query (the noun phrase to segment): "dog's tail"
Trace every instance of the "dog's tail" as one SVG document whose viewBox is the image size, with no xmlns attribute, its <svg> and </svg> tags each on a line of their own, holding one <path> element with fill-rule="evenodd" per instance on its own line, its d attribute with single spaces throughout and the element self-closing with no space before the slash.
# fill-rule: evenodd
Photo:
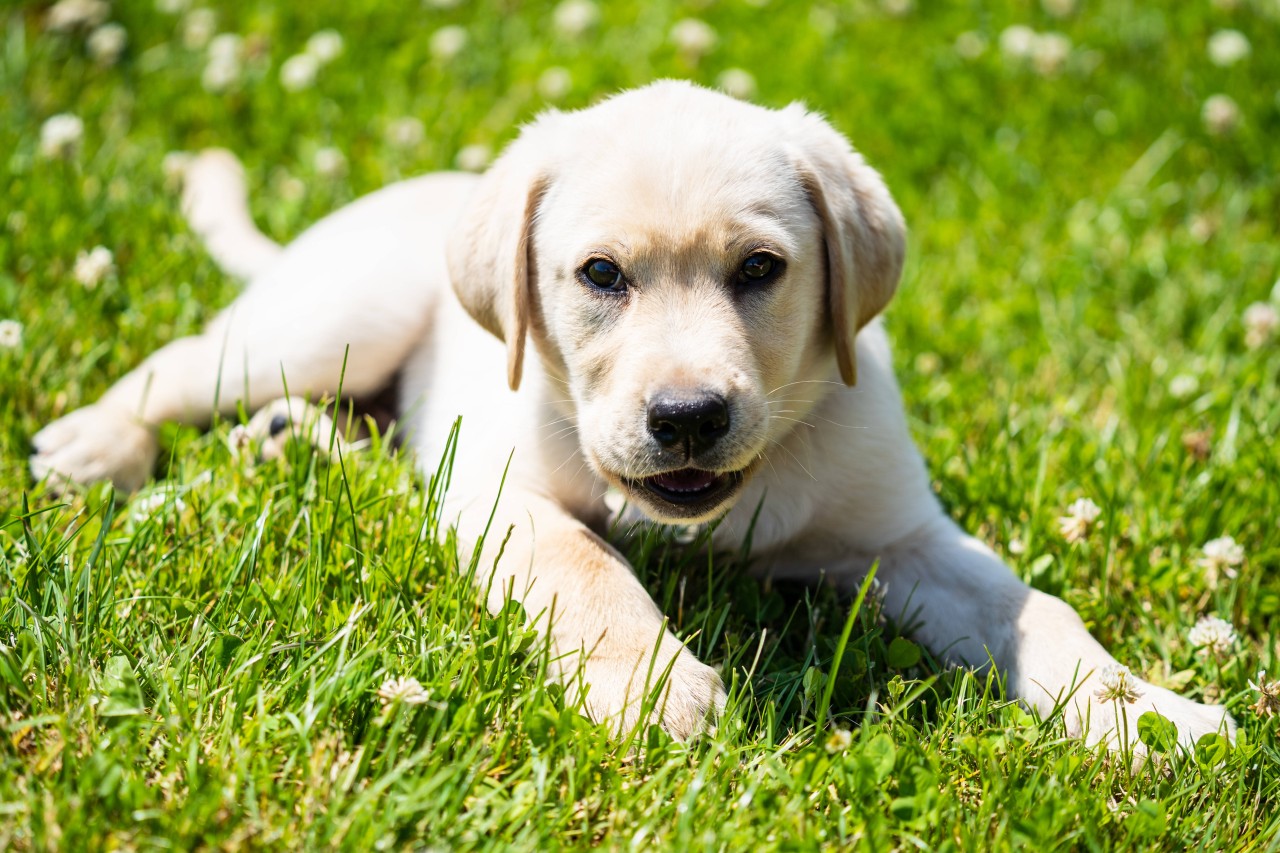
<svg viewBox="0 0 1280 853">
<path fill-rule="evenodd" d="M 201 238 L 207 251 L 226 272 L 247 281 L 263 273 L 275 263 L 283 248 L 260 231 L 253 222 L 248 208 L 246 186 L 243 168 L 234 155 L 224 149 L 207 149 L 194 156 L 182 169 L 183 189 L 182 209 L 191 227 Z"/>
</svg>

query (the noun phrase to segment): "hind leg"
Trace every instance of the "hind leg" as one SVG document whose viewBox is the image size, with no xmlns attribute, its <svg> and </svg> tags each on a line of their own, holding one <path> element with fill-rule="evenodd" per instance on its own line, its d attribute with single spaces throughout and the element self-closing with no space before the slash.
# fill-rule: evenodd
<svg viewBox="0 0 1280 853">
<path fill-rule="evenodd" d="M 292 243 L 248 289 L 201 334 L 169 343 L 120 380 L 97 402 L 52 423 L 34 437 L 31 470 L 37 479 L 86 483 L 107 479 L 123 490 L 136 489 L 149 475 L 156 451 L 155 428 L 167 420 L 205 426 L 215 413 L 231 416 L 241 406 L 253 410 L 281 396 L 369 395 L 384 387 L 425 333 L 436 301 L 447 286 L 443 238 L 470 185 L 447 177 L 430 177 L 388 188 L 335 214 Z"/>
<path fill-rule="evenodd" d="M 252 411 L 282 396 L 372 395 L 388 383 L 426 328 L 431 306 L 424 296 L 418 305 L 386 304 L 376 287 L 361 291 L 359 265 L 330 251 L 304 252 L 300 258 L 288 253 L 271 272 L 315 287 L 307 294 L 287 281 L 273 287 L 251 288 L 201 334 L 167 344 L 109 389 L 99 401 L 52 423 L 35 436 L 31 469 L 36 478 L 88 483 L 109 478 L 120 490 L 135 490 L 149 475 L 157 448 L 154 432 L 166 420 L 205 426 L 215 414 L 232 415 L 242 406 Z M 421 279 L 423 270 L 408 265 L 403 275 Z M 429 291 L 428 282 L 419 281 L 423 291 Z"/>
</svg>

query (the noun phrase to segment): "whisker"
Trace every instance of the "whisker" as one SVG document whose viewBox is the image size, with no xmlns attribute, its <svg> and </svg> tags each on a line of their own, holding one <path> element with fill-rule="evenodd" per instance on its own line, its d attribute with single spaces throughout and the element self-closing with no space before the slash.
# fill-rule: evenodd
<svg viewBox="0 0 1280 853">
<path fill-rule="evenodd" d="M 813 429 L 817 428 L 812 424 L 802 420 L 792 418 L 784 417 L 780 415 L 771 416 L 781 420 L 789 421 L 798 424 L 804 425 Z"/>
<path fill-rule="evenodd" d="M 834 385 L 838 387 L 844 387 L 842 383 L 830 380 L 798 380 L 780 386 L 767 393 L 766 398 L 785 388 L 800 384 L 827 384 Z"/>
<path fill-rule="evenodd" d="M 792 451 L 781 442 L 776 440 L 771 440 L 771 443 L 788 453 L 800 468 L 813 480 L 817 483 L 817 478 L 810 472 Z"/>
</svg>

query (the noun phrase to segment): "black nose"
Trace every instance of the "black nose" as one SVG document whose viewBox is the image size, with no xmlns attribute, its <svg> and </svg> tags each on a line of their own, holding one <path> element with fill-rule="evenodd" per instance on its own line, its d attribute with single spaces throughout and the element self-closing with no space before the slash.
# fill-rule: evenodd
<svg viewBox="0 0 1280 853">
<path fill-rule="evenodd" d="M 690 453 L 696 453 L 708 448 L 729 431 L 729 411 L 725 399 L 718 394 L 704 391 L 681 392 L 671 391 L 660 391 L 650 399 L 647 411 L 649 433 L 662 445 L 668 448 L 688 443 Z"/>
</svg>

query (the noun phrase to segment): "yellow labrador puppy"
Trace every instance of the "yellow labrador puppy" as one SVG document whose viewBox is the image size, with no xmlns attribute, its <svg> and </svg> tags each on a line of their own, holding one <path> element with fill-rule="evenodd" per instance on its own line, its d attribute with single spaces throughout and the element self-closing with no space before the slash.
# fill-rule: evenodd
<svg viewBox="0 0 1280 853">
<path fill-rule="evenodd" d="M 1065 702 L 1067 727 L 1094 740 L 1118 741 L 1126 718 L 1131 742 L 1139 714 L 1155 709 L 1175 722 L 1183 742 L 1235 725 L 1224 712 L 1135 679 L 1120 687 L 1133 704 L 1104 699 L 1104 671 L 1117 665 L 1063 601 L 1026 587 L 985 545 L 962 532 L 941 510 L 906 425 L 885 334 L 876 320 L 897 286 L 904 255 L 903 220 L 882 180 L 826 121 L 796 105 L 774 112 L 684 83 L 666 82 L 623 94 L 578 113 L 547 112 L 526 128 L 484 177 L 438 173 L 390 186 L 324 219 L 283 250 L 259 234 L 248 217 L 238 165 L 227 153 L 205 153 L 189 171 L 186 210 L 223 266 L 250 279 L 248 289 L 201 334 L 161 348 L 94 403 L 53 423 L 35 436 L 34 476 L 137 488 L 153 470 L 156 426 L 169 419 L 204 424 L 213 412 L 262 407 L 289 390 L 313 397 L 335 394 L 348 347 L 344 392 L 359 397 L 399 381 L 402 424 L 423 463 L 438 460 L 457 414 L 463 425 L 447 512 L 465 543 L 479 542 L 510 456 L 511 466 L 481 562 L 496 599 L 511 590 L 548 635 L 570 687 L 584 690 L 588 713 L 619 726 L 635 722 L 647 681 L 670 669 L 657 718 L 676 737 L 695 733 L 723 699 L 722 680 L 667 632 L 663 617 L 622 557 L 599 536 L 609 485 L 654 522 L 688 524 L 721 518 L 714 545 L 735 548 L 762 504 L 752 540 L 759 570 L 786 578 L 829 578 L 852 590 L 877 558 L 889 613 L 910 615 L 919 640 L 950 662 L 999 666 L 1013 695 L 1045 713 Z"/>
</svg>

